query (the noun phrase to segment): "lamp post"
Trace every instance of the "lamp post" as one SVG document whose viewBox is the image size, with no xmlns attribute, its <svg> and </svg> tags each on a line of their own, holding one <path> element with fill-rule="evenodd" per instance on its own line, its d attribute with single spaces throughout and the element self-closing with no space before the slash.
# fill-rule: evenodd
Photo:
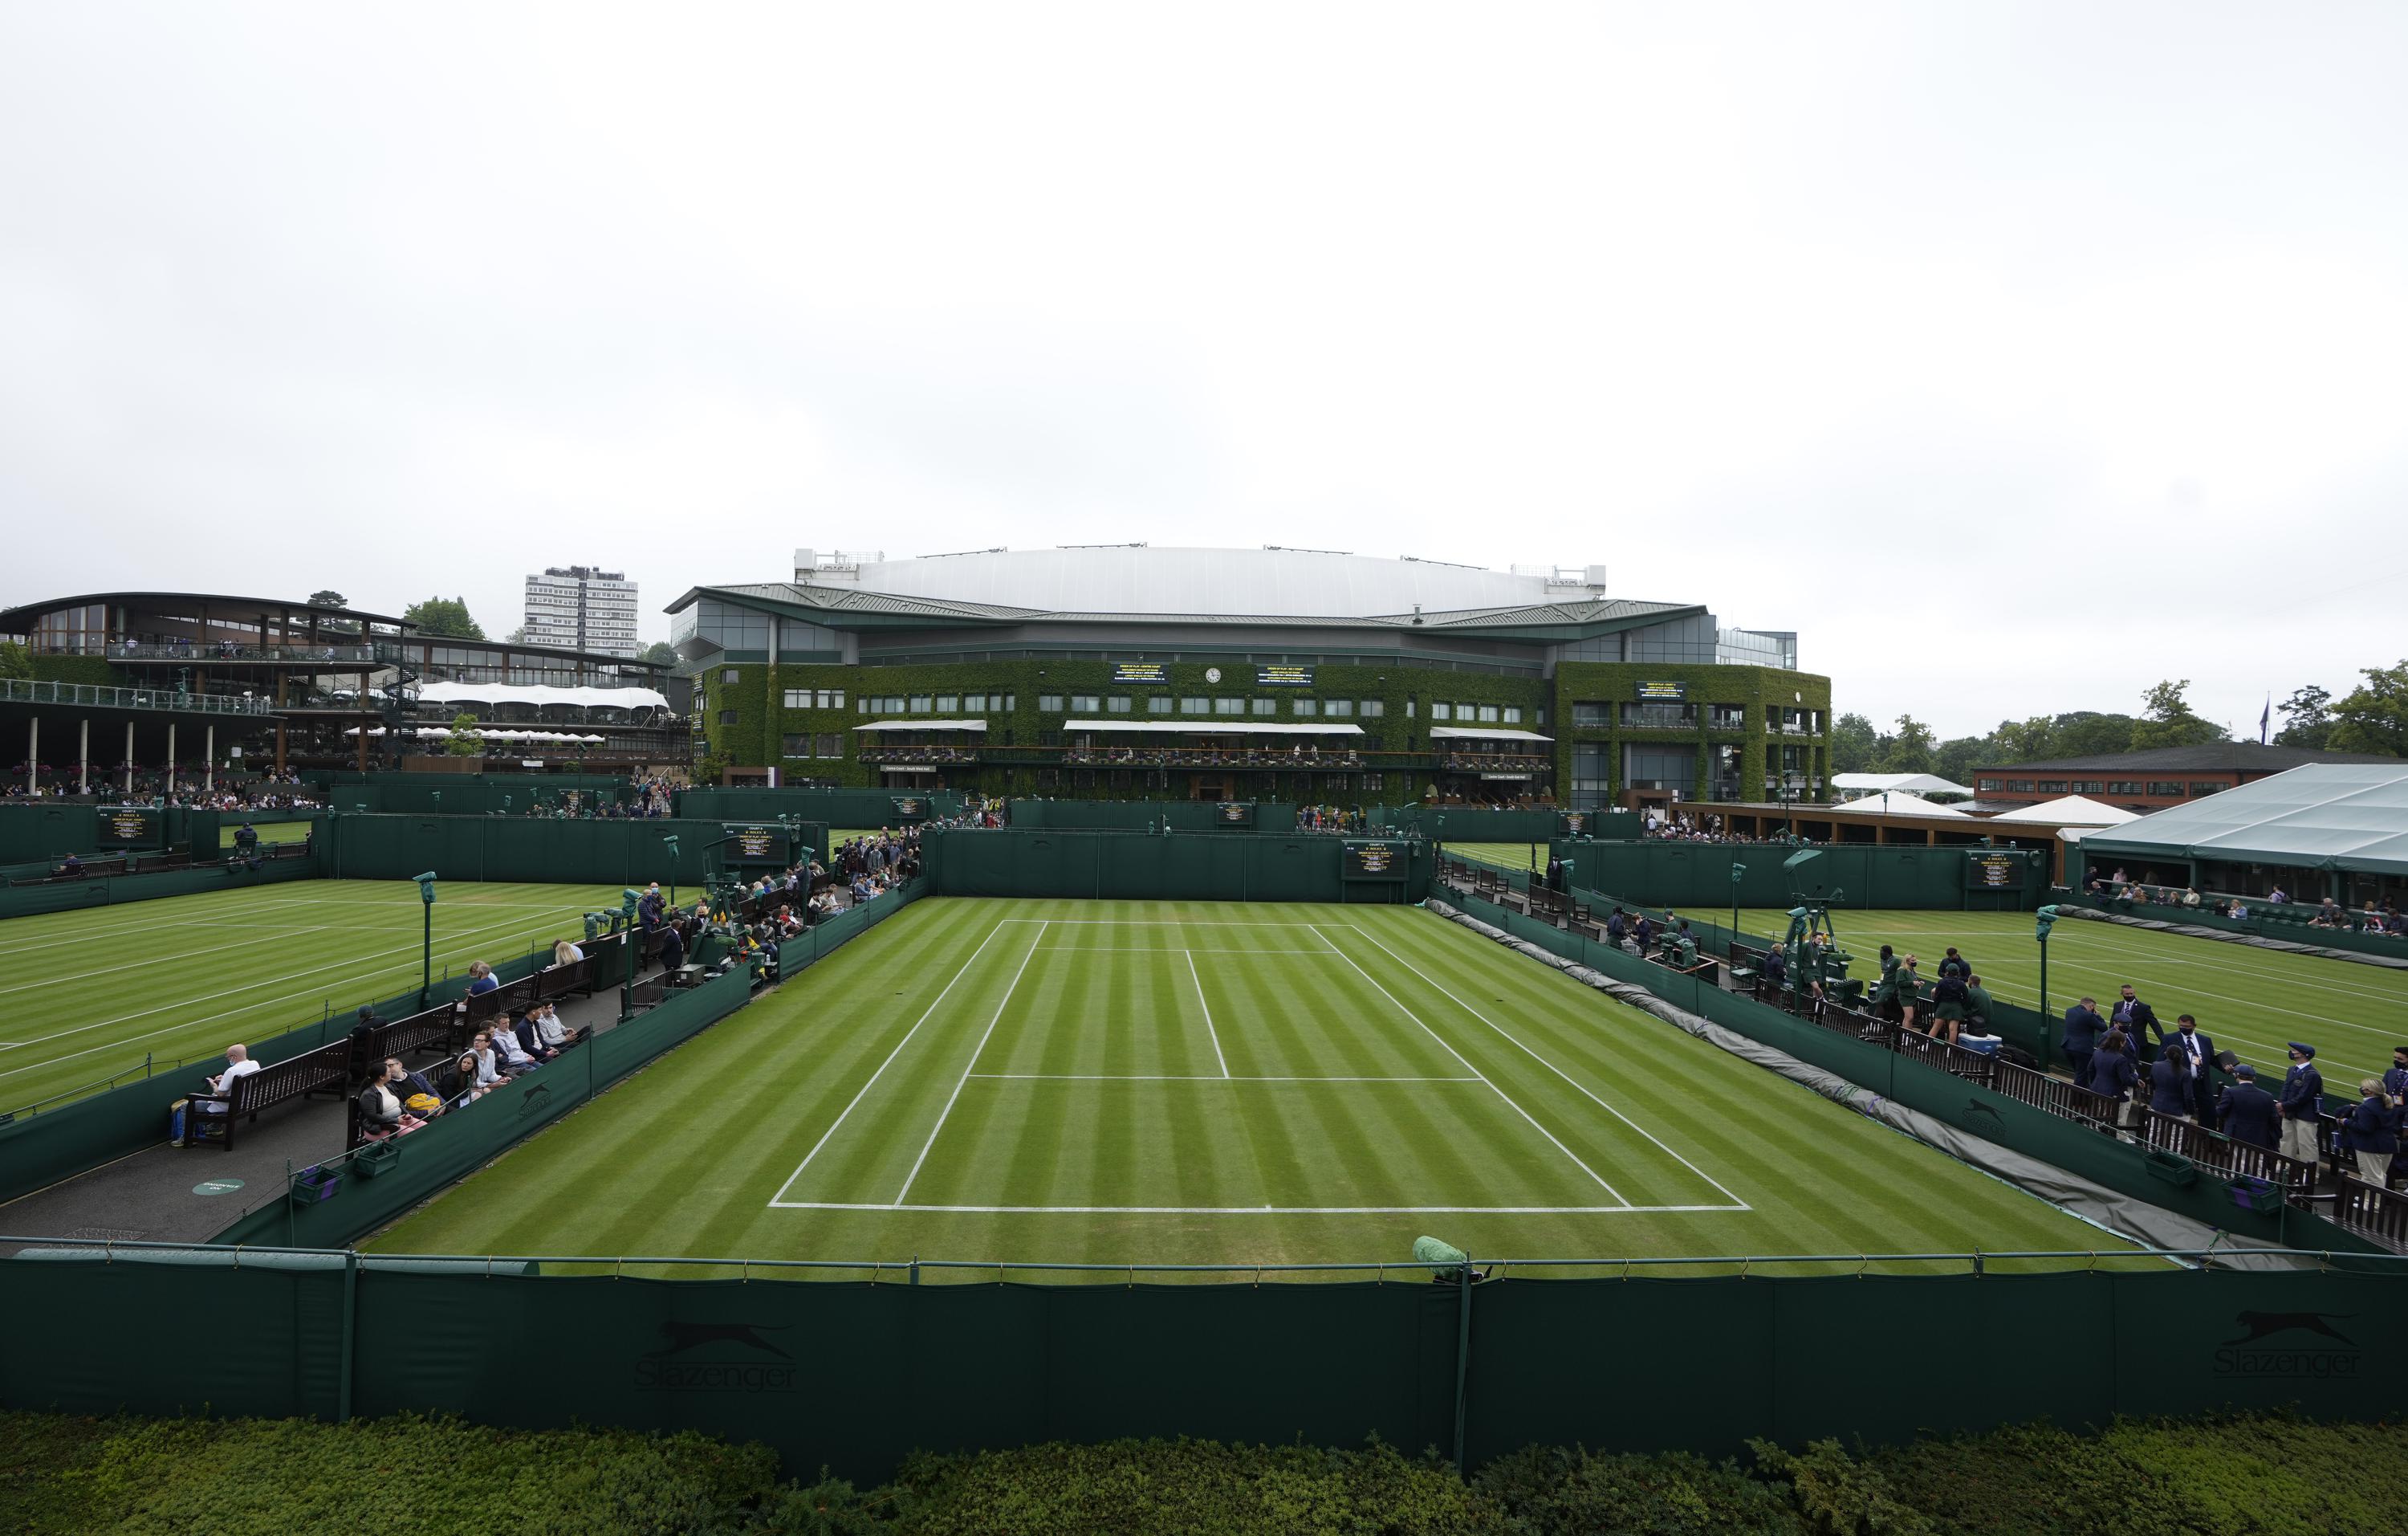
<svg viewBox="0 0 2408 1536">
<path fill-rule="evenodd" d="M 422 1012 L 426 1009 L 431 989 L 431 915 L 436 897 L 437 872 L 427 871 L 413 877 L 419 888 L 423 908 L 422 985 L 417 1007 Z"/>
<path fill-rule="evenodd" d="M 2050 932 L 2059 913 L 2056 905 L 2043 905 L 2035 911 L 2036 940 L 2040 949 L 2040 1008 L 2044 1019 L 2049 1012 L 2047 986 L 2047 943 Z"/>
<path fill-rule="evenodd" d="M 1735 945 L 1739 935 L 1739 911 L 1741 887 L 1745 876 L 1746 867 L 1745 863 L 1734 861 L 1730 867 L 1730 878 L 1732 889 L 1732 917 L 1729 939 L 1727 942 L 1727 951 Z"/>
<path fill-rule="evenodd" d="M 673 911 L 677 905 L 676 891 L 676 876 L 680 840 L 677 834 L 664 834 L 661 840 L 668 856 L 671 874 L 671 894 L 669 905 Z"/>
</svg>

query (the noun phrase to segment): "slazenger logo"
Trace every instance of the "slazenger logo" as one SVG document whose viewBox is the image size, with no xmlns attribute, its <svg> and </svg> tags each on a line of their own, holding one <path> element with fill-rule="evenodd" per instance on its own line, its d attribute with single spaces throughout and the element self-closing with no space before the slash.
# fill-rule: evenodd
<svg viewBox="0 0 2408 1536">
<path fill-rule="evenodd" d="M 2003 1129 L 2003 1120 L 1996 1109 L 1976 1099 L 1969 1098 L 1967 1109 L 1968 1115 L 1981 1115 L 1987 1116 L 1991 1122 L 2000 1125 Z"/>
<path fill-rule="evenodd" d="M 2349 1379 L 2357 1376 L 2364 1351 L 2333 1323 L 2350 1320 L 2355 1314 L 2243 1312 L 2236 1314 L 2237 1337 L 2223 1342 L 2214 1352 L 2214 1371 L 2217 1375 L 2279 1379 Z M 2288 1337 L 2297 1333 L 2310 1336 L 2305 1340 Z"/>
<path fill-rule="evenodd" d="M 695 1323 L 671 1321 L 661 1324 L 664 1346 L 638 1357 L 634 1384 L 639 1391 L 720 1391 L 752 1393 L 793 1391 L 800 1369 L 781 1347 L 762 1335 L 782 1331 L 784 1327 L 740 1323 Z"/>
<path fill-rule="evenodd" d="M 547 1101 L 552 1087 L 550 1083 L 539 1083 L 530 1087 L 523 1096 L 515 1116 L 522 1118 Z"/>
</svg>

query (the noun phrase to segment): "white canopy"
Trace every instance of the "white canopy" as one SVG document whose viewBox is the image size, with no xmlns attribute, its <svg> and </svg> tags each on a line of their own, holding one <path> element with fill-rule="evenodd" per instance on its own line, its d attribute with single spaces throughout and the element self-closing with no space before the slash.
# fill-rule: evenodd
<svg viewBox="0 0 2408 1536">
<path fill-rule="evenodd" d="M 986 720 L 880 721 L 853 726 L 856 731 L 874 732 L 913 730 L 954 731 L 985 731 L 988 727 Z"/>
<path fill-rule="evenodd" d="M 2080 796 L 2067 796 L 2042 803 L 2018 808 L 1989 818 L 1992 822 L 2095 827 L 2119 825 L 2138 819 L 2135 813 Z"/>
<path fill-rule="evenodd" d="M 1954 819 L 1975 820 L 1965 812 L 1927 799 L 1910 793 L 1893 792 L 1849 801 L 1837 808 L 1855 811 L 1891 815 L 1909 815 Z"/>
<path fill-rule="evenodd" d="M 1936 775 L 1926 773 L 1884 773 L 1851 772 L 1834 774 L 1829 781 L 1833 790 L 1851 796 L 1885 792 L 1922 795 L 1947 793 L 1971 797 L 1975 791 Z"/>
<path fill-rule="evenodd" d="M 1192 717 L 1177 720 L 1070 720 L 1064 723 L 1066 732 L 1095 732 L 1313 736 L 1360 736 L 1365 733 L 1355 725 L 1289 724 L 1264 722 L 1243 717 L 1201 718 Z"/>
<path fill-rule="evenodd" d="M 472 701 L 633 709 L 668 708 L 668 701 L 659 691 L 637 687 L 569 687 L 429 681 L 419 686 L 418 696 L 421 703 L 438 704 Z"/>
<path fill-rule="evenodd" d="M 1434 740 L 1471 739 L 1533 742 L 1551 742 L 1553 738 L 1523 730 L 1492 726 L 1471 727 L 1432 726 L 1428 734 Z"/>
<path fill-rule="evenodd" d="M 479 727 L 473 733 L 482 738 L 494 740 L 596 744 L 604 742 L 606 738 L 599 735 L 552 731 Z M 451 726 L 422 725 L 403 728 L 403 734 L 413 735 L 422 739 L 446 738 L 452 734 Z M 371 727 L 365 733 L 371 737 L 380 737 L 386 734 L 385 726 Z M 348 736 L 361 735 L 360 727 L 351 727 L 343 733 Z"/>
</svg>

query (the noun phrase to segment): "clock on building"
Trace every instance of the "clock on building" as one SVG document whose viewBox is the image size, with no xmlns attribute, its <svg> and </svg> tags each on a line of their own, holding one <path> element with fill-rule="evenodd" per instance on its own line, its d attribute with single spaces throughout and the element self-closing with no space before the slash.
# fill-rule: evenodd
<svg viewBox="0 0 2408 1536">
<path fill-rule="evenodd" d="M 1216 667 L 1209 667 L 1206 670 L 1204 676 L 1208 684 L 1217 684 L 1222 679 L 1222 671 Z"/>
</svg>

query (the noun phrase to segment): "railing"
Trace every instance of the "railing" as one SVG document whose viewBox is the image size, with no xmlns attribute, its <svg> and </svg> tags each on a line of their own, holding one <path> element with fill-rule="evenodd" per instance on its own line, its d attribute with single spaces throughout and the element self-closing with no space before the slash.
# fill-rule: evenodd
<svg viewBox="0 0 2408 1536">
<path fill-rule="evenodd" d="M 2286 1195 L 2298 1199 L 2313 1199 L 2316 1192 L 2319 1166 L 2214 1132 L 2178 1116 L 2168 1115 L 2143 1106 L 2136 1109 L 2137 1131 L 2143 1143 L 2152 1149 L 2175 1155 L 2230 1177 L 2251 1177 L 2287 1186 Z"/>
<path fill-rule="evenodd" d="M 2096 1127 L 2111 1127 L 2115 1125 L 2124 1101 L 2093 1092 L 2064 1079 L 2013 1063 L 2001 1062 L 1990 1086 L 2010 1098 L 2050 1113 Z"/>
<path fill-rule="evenodd" d="M 0 702 L 124 709 L 151 709 L 265 718 L 276 713 L 272 701 L 218 695 L 25 680 L 0 680 Z"/>
<path fill-rule="evenodd" d="M 866 763 L 928 764 L 975 764 L 980 761 L 979 748 L 958 746 L 890 746 L 860 748 L 856 754 L 857 760 Z"/>
<path fill-rule="evenodd" d="M 1440 754 L 1440 766 L 1446 769 L 1467 771 L 1553 771 L 1554 758 L 1541 755 L 1512 754 L 1486 754 L 1455 752 Z"/>
<path fill-rule="evenodd" d="M 2336 1180 L 2335 1203 L 2331 1218 L 2345 1228 L 2384 1244 L 2397 1254 L 2408 1255 L 2408 1196 L 2356 1179 L 2343 1178 Z"/>
<path fill-rule="evenodd" d="M 162 661 L 199 665 L 213 661 L 301 664 L 372 664 L 380 660 L 377 647 L 366 644 L 287 643 L 266 645 L 218 640 L 193 641 L 115 641 L 107 646 L 108 658 L 116 661 Z"/>
</svg>

